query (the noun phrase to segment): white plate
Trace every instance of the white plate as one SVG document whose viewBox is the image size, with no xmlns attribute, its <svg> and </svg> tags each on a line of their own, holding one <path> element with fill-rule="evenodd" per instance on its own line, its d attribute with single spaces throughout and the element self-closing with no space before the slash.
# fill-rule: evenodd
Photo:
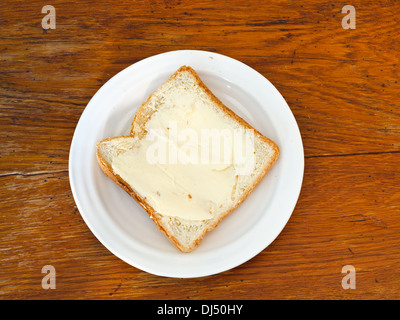
<svg viewBox="0 0 400 320">
<path fill-rule="evenodd" d="M 300 192 L 304 169 L 304 156 L 301 136 L 295 119 L 283 97 L 267 79 L 250 67 L 236 60 L 219 54 L 203 51 L 182 50 L 164 53 L 140 61 L 123 70 L 107 82 L 93 97 L 82 114 L 75 131 L 71 146 L 69 160 L 69 175 L 72 192 L 79 211 L 88 226 L 101 243 L 115 255 L 134 267 L 156 275 L 183 278 L 207 276 L 231 269 L 249 260 L 268 246 L 279 234 L 291 216 Z M 130 123 L 141 103 L 173 73 L 182 65 L 189 65 L 196 70 L 203 81 L 219 99 L 263 134 L 276 142 L 280 149 L 280 157 L 268 174 L 242 205 L 220 223 L 217 228 L 205 236 L 201 244 L 191 253 L 182 253 L 160 232 L 144 210 L 124 191 L 104 175 L 96 160 L 95 151 L 96 143 L 106 137 L 129 134 Z"/>
</svg>

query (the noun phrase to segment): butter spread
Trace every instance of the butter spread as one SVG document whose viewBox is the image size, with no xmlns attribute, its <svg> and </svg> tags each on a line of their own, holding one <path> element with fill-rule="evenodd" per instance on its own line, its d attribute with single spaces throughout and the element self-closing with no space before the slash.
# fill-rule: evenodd
<svg viewBox="0 0 400 320">
<path fill-rule="evenodd" d="M 231 203 L 235 194 L 238 176 L 234 161 L 235 155 L 235 144 L 242 144 L 246 141 L 246 136 L 243 131 L 237 143 L 233 138 L 232 122 L 218 110 L 214 110 L 207 106 L 207 101 L 197 97 L 182 89 L 173 89 L 158 107 L 146 124 L 147 136 L 141 140 L 138 148 L 131 149 L 118 155 L 112 162 L 112 169 L 125 181 L 160 214 L 194 220 L 202 220 L 212 218 L 217 210 Z"/>
</svg>

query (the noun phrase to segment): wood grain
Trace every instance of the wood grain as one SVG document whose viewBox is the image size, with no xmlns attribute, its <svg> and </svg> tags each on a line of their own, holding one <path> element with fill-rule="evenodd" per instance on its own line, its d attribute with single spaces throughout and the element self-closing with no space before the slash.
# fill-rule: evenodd
<svg viewBox="0 0 400 320">
<path fill-rule="evenodd" d="M 26 298 L 82 299 L 87 298 L 114 299 L 222 299 L 226 298 L 241 299 L 301 299 L 305 298 L 326 299 L 400 298 L 396 284 L 400 276 L 398 244 L 400 203 L 399 198 L 400 186 L 392 182 L 400 180 L 400 174 L 390 169 L 400 165 L 400 159 L 397 154 L 317 157 L 306 160 L 306 168 L 302 193 L 295 211 L 287 226 L 273 244 L 253 259 L 238 267 L 218 275 L 197 279 L 170 279 L 151 275 L 128 265 L 114 256 L 97 241 L 85 224 L 75 206 L 69 191 L 68 173 L 27 175 L 15 175 L 2 178 L 1 194 L 6 194 L 8 200 L 4 202 L 1 219 L 2 285 L 1 292 L 11 299 Z M 57 273 L 57 290 L 42 290 L 41 285 L 41 268 L 47 264 L 54 265 Z M 348 291 L 341 288 L 341 267 L 351 264 L 357 269 L 357 289 Z"/>
<path fill-rule="evenodd" d="M 330 299 L 399 299 L 400 191 L 399 183 L 400 147 L 399 77 L 400 25 L 400 5 L 398 1 L 351 1 L 357 12 L 356 30 L 344 30 L 341 26 L 343 4 L 333 1 L 309 1 L 305 3 L 285 1 L 188 1 L 184 0 L 156 1 L 87 1 L 83 3 L 67 3 L 57 0 L 50 3 L 34 3 L 22 1 L 1 1 L 0 6 L 0 128 L 2 139 L 0 154 L 0 230 L 1 240 L 0 299 Z M 178 49 L 201 49 L 228 55 L 253 67 L 271 81 L 284 96 L 296 118 L 303 138 L 306 160 L 303 188 L 296 208 L 288 224 L 272 245 L 243 265 L 218 275 L 199 279 L 173 279 L 156 277 L 131 267 L 114 256 L 93 236 L 77 210 L 70 190 L 68 176 L 68 154 L 73 133 L 82 111 L 96 91 L 111 77 L 131 64 L 154 54 Z M 43 290 L 41 268 L 47 264 L 55 265 L 57 273 L 57 290 Z M 343 290 L 341 268 L 349 263 L 357 270 L 357 289 Z M 56 30 L 43 30 L 41 7 L 51 3 L 56 9 Z"/>
</svg>

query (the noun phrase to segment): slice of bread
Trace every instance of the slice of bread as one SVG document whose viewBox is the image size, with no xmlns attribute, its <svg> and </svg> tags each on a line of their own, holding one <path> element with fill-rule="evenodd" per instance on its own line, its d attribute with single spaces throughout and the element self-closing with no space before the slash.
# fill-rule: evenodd
<svg viewBox="0 0 400 320">
<path fill-rule="evenodd" d="M 121 136 L 104 139 L 97 144 L 97 159 L 104 173 L 120 186 L 140 204 L 171 242 L 182 252 L 190 252 L 200 243 L 205 234 L 214 229 L 221 221 L 244 201 L 267 173 L 279 156 L 279 149 L 275 143 L 261 134 L 216 98 L 212 92 L 206 87 L 192 68 L 183 65 L 142 104 L 133 119 L 129 136 Z M 212 143 L 218 140 L 211 140 L 222 131 L 226 133 L 235 132 L 229 137 L 235 137 L 239 140 L 221 140 L 227 136 L 221 135 L 220 140 L 232 142 L 214 147 L 200 139 L 188 142 L 188 138 L 208 132 Z M 157 152 L 153 152 L 156 138 L 166 143 L 163 148 L 156 148 Z M 200 158 L 199 153 L 207 149 L 206 157 Z M 216 151 L 220 156 L 216 161 L 212 156 Z M 186 132 L 183 136 L 176 137 L 177 132 Z M 162 150 L 167 150 L 162 158 Z M 242 161 L 235 162 L 236 157 Z M 175 149 L 177 154 L 173 155 Z"/>
</svg>

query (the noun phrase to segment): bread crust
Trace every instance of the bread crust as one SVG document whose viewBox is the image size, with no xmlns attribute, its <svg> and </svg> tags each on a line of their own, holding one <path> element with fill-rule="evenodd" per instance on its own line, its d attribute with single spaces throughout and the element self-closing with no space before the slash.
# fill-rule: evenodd
<svg viewBox="0 0 400 320">
<path fill-rule="evenodd" d="M 187 248 L 181 245 L 179 241 L 164 227 L 161 221 L 160 216 L 156 212 L 152 206 L 147 203 L 145 199 L 140 196 L 128 183 L 117 174 L 113 170 L 111 164 L 107 162 L 105 158 L 102 157 L 100 150 L 100 144 L 109 141 L 113 139 L 124 138 L 131 138 L 131 136 L 125 136 L 121 135 L 123 136 L 118 136 L 104 139 L 97 143 L 96 157 L 99 164 L 103 172 L 134 199 L 148 214 L 149 216 L 159 228 L 160 231 L 164 233 L 167 238 L 180 250 L 183 252 L 188 252 L 192 250 L 195 246 L 192 248 Z"/>
<path fill-rule="evenodd" d="M 172 81 L 183 72 L 189 72 L 194 78 L 197 84 L 207 95 L 213 103 L 229 117 L 233 119 L 245 128 L 254 130 L 254 134 L 266 143 L 274 150 L 273 155 L 260 173 L 254 181 L 240 197 L 236 202 L 235 205 L 225 212 L 221 214 L 216 218 L 206 220 L 212 222 L 204 229 L 196 240 L 188 247 L 182 245 L 177 239 L 162 223 L 162 215 L 156 212 L 152 206 L 147 203 L 145 197 L 144 199 L 133 189 L 117 174 L 115 174 L 111 166 L 101 155 L 99 149 L 100 144 L 116 138 L 127 137 L 134 137 L 138 132 L 145 133 L 144 125 L 151 116 L 153 112 L 149 113 L 146 109 L 147 104 L 154 94 L 153 92 L 141 106 L 136 113 L 131 124 L 130 132 L 130 136 L 121 136 L 104 139 L 97 144 L 97 150 L 96 155 L 100 166 L 104 173 L 129 194 L 132 198 L 136 200 L 147 213 L 154 222 L 170 241 L 182 252 L 189 252 L 199 245 L 205 234 L 216 228 L 220 222 L 236 209 L 251 193 L 264 177 L 279 157 L 279 148 L 274 142 L 263 135 L 221 102 L 201 80 L 195 71 L 190 66 L 182 66 L 172 75 L 169 78 L 166 82 Z M 135 130 L 137 125 L 142 131 Z"/>
</svg>

